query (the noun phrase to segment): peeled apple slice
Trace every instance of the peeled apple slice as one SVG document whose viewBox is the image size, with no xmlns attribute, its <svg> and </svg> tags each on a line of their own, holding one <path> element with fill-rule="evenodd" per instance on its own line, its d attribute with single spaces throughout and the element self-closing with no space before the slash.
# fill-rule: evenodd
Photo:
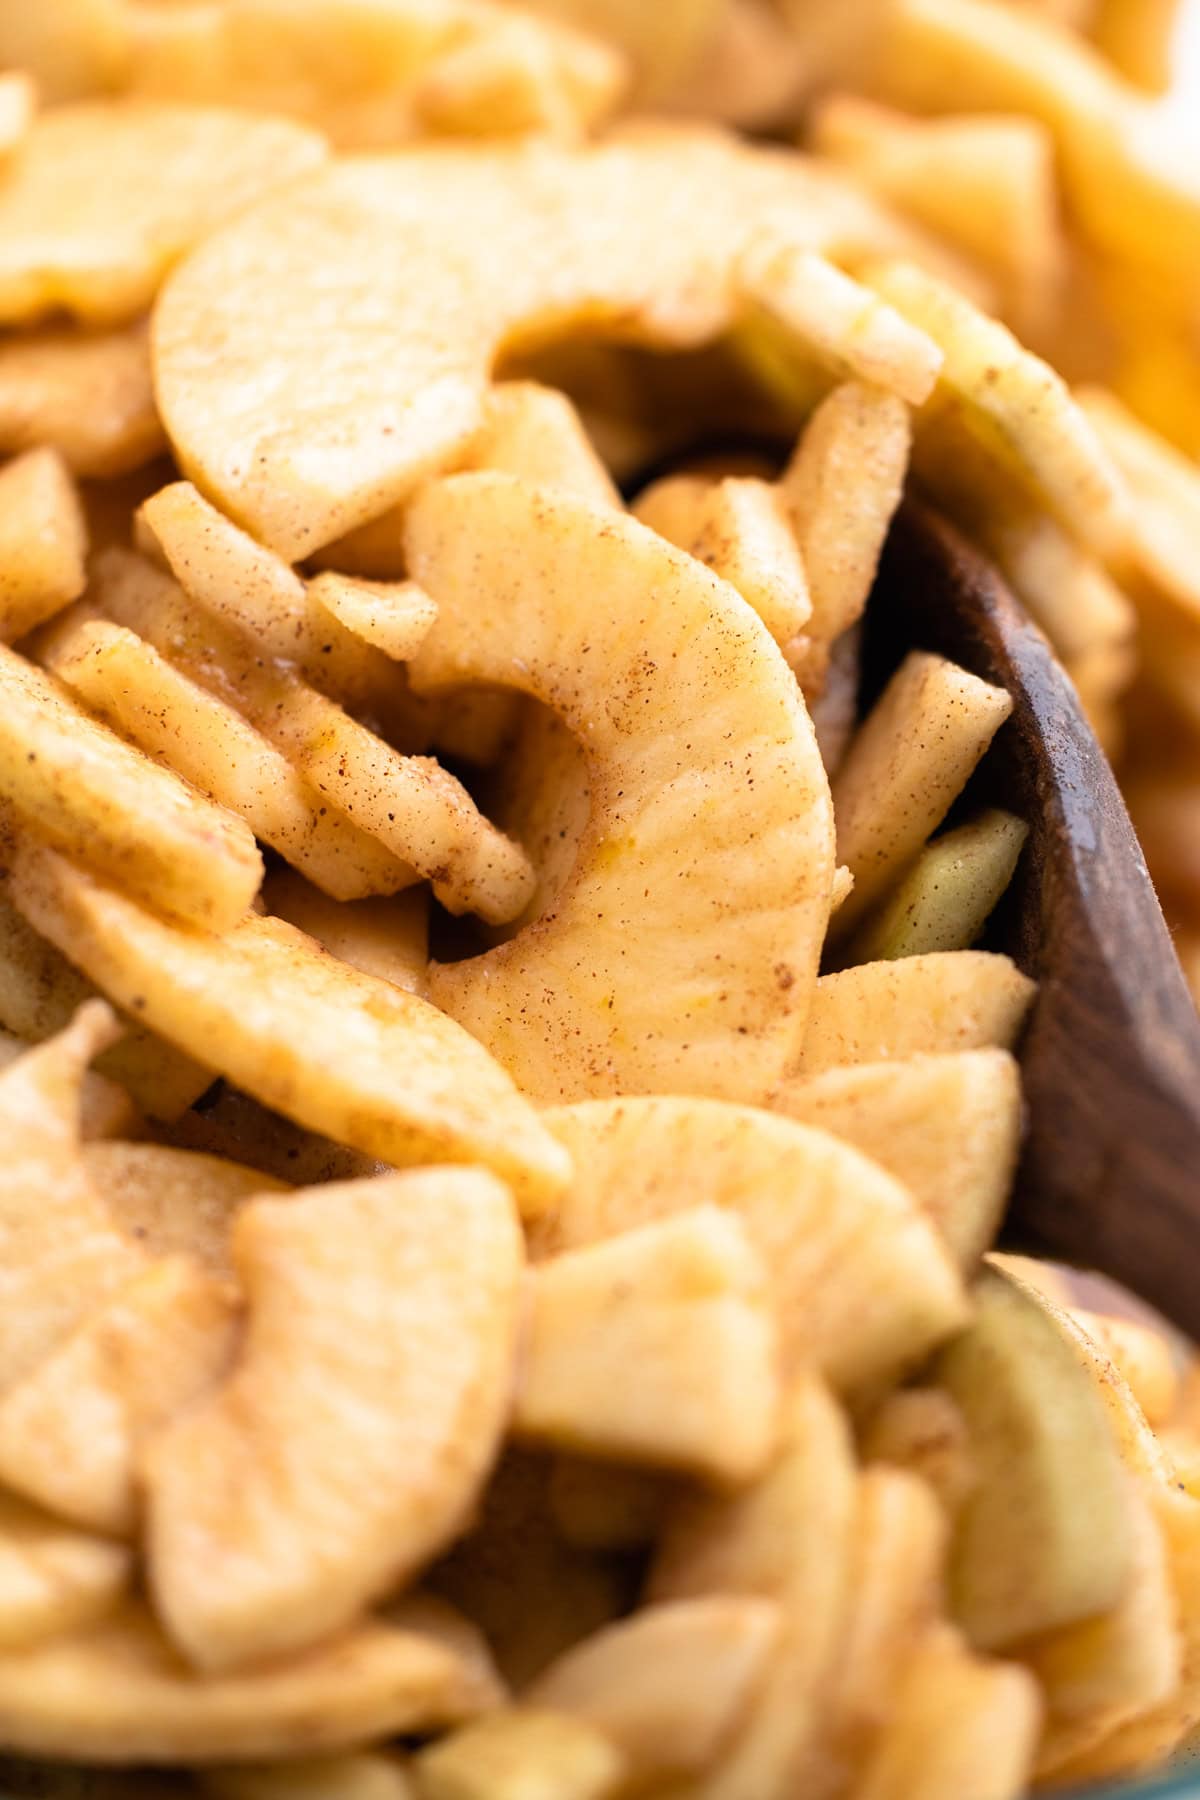
<svg viewBox="0 0 1200 1800">
<path fill-rule="evenodd" d="M 226 1280 L 232 1276 L 228 1239 L 236 1214 L 250 1197 L 282 1189 L 285 1184 L 259 1170 L 222 1158 L 156 1143 L 118 1141 L 86 1143 L 83 1152 L 84 1169 L 118 1226 L 153 1258 L 192 1258 L 213 1275 Z"/>
<path fill-rule="evenodd" d="M 497 474 L 472 474 L 431 485 L 411 508 L 408 533 L 410 571 L 437 603 L 438 617 L 409 671 L 419 691 L 476 682 L 515 687 L 552 707 L 579 738 L 589 765 L 592 809 L 573 870 L 549 912 L 482 957 L 430 968 L 430 998 L 487 1045 L 531 1097 L 544 1103 L 620 1092 L 683 1091 L 749 1101 L 763 1099 L 799 1050 L 827 918 L 833 869 L 832 818 L 825 774 L 799 690 L 765 628 L 735 592 L 697 563 L 630 518 Z"/>
<path fill-rule="evenodd" d="M 783 1443 L 777 1461 L 760 1481 L 734 1494 L 693 1493 L 682 1497 L 660 1540 L 647 1589 L 652 1601 L 720 1594 L 758 1595 L 780 1603 L 782 1627 L 762 1686 L 741 1729 L 696 1786 L 697 1800 L 742 1800 L 765 1795 L 774 1800 L 805 1792 L 796 1779 L 804 1771 L 814 1737 L 823 1729 L 823 1699 L 849 1619 L 856 1574 L 856 1478 L 853 1449 L 846 1420 L 816 1380 L 799 1381 L 785 1410 Z"/>
<path fill-rule="evenodd" d="M 0 1126 L 4 1147 L 0 1168 L 0 1387 L 8 1387 L 28 1373 L 86 1314 L 138 1270 L 137 1249 L 121 1236 L 89 1179 L 81 1154 L 80 1091 L 90 1060 L 116 1037 L 116 1022 L 109 1008 L 96 1000 L 83 1006 L 67 1030 L 15 1060 L 0 1076 Z"/>
<path fill-rule="evenodd" d="M 837 1067 L 994 1047 L 1012 1050 L 1037 992 L 1036 984 L 1002 954 L 970 950 L 928 953 L 891 961 L 866 963 L 819 978 L 801 1059 L 791 1074 L 811 1078 Z"/>
<path fill-rule="evenodd" d="M 884 1731 L 919 1641 L 942 1609 L 946 1521 L 940 1502 L 925 1482 L 902 1469 L 869 1465 L 860 1476 L 857 1495 L 853 1588 L 838 1661 L 825 1694 L 825 1725 L 812 1742 L 809 1760 L 793 1790 L 808 1800 L 838 1800 L 848 1792 Z"/>
<path fill-rule="evenodd" d="M 900 1180 L 937 1228 L 960 1267 L 969 1272 L 995 1240 L 1013 1178 L 1021 1139 L 1022 1105 L 1019 1066 L 1005 1049 L 982 1048 L 830 1069 L 811 1078 L 786 1080 L 772 1099 L 773 1110 L 844 1140 Z"/>
<path fill-rule="evenodd" d="M 0 342 L 0 449 L 9 454 L 46 445 L 54 447 L 77 476 L 111 478 L 139 469 L 166 447 L 154 402 L 148 331 L 144 319 L 129 325 L 106 332 L 82 333 L 72 327 L 46 327 L 7 335 Z"/>
<path fill-rule="evenodd" d="M 486 398 L 483 430 L 473 443 L 463 468 L 504 472 L 544 485 L 566 488 L 597 503 L 622 507 L 622 499 L 605 464 L 591 442 L 582 419 L 568 396 L 557 389 L 533 382 L 516 380 L 497 383 Z"/>
<path fill-rule="evenodd" d="M 737 1595 L 713 1595 L 641 1607 L 631 1615 L 587 1637 L 552 1663 L 538 1678 L 526 1697 L 533 1703 L 575 1717 L 599 1730 L 623 1751 L 639 1780 L 701 1770 L 717 1758 L 742 1722 L 768 1674 L 780 1627 L 779 1609 L 769 1601 Z"/>
<path fill-rule="evenodd" d="M 92 590 L 108 616 L 151 645 L 160 659 L 242 716 L 328 806 L 374 840 L 376 859 L 413 882 L 418 874 L 406 855 L 411 850 L 447 908 L 458 913 L 477 904 L 482 914 L 495 920 L 517 916 L 530 896 L 535 879 L 524 855 L 482 816 L 463 786 L 434 759 L 405 755 L 286 666 L 257 651 L 255 637 L 194 606 L 179 585 L 143 557 L 116 549 L 95 559 Z M 149 659 L 134 645 L 125 645 L 145 676 Z M 60 652 L 66 656 L 74 631 Z"/>
<path fill-rule="evenodd" d="M 572 1156 L 576 1178 L 557 1204 L 531 1226 L 530 1251 L 535 1260 L 595 1244 L 701 1205 L 726 1207 L 741 1219 L 765 1266 L 780 1327 L 783 1365 L 787 1374 L 807 1364 L 842 1387 L 893 1379 L 966 1320 L 965 1296 L 933 1229 L 907 1192 L 876 1165 L 832 1136 L 759 1111 L 709 1100 L 659 1097 L 588 1102 L 547 1112 L 546 1123 Z"/>
<path fill-rule="evenodd" d="M 233 1228 L 233 1256 L 249 1305 L 242 1359 L 226 1383 L 164 1432 L 150 1450 L 146 1477 L 151 1577 L 162 1616 L 194 1662 L 211 1671 L 301 1647 L 354 1620 L 365 1604 L 398 1586 L 464 1527 L 495 1453 L 507 1415 L 523 1252 L 516 1214 L 505 1186 L 481 1170 L 432 1169 L 315 1189 L 249 1204 Z"/>
<path fill-rule="evenodd" d="M 532 1800 L 539 1794 L 559 1800 L 615 1800 L 628 1789 L 626 1762 L 610 1739 L 576 1719 L 524 1705 L 492 1714 L 434 1742 L 419 1753 L 415 1763 L 416 1786 L 404 1788 L 403 1800 L 419 1794 L 421 1800 Z M 344 1789 L 329 1790 L 339 1800 L 344 1800 Z"/>
<path fill-rule="evenodd" d="M 854 1800 L 961 1800 L 967 1793 L 991 1800 L 1017 1800 L 1028 1791 L 1041 1722 L 1040 1700 L 1034 1679 L 1019 1665 L 986 1661 L 969 1653 L 956 1632 L 940 1625 L 932 1629 L 910 1658 L 894 1709 L 876 1753 L 853 1790 Z"/>
<path fill-rule="evenodd" d="M 26 452 L 0 467 L 0 638 L 7 643 L 16 642 L 78 597 L 86 585 L 87 527 L 82 504 L 68 468 L 56 450 L 42 446 Z"/>
<path fill-rule="evenodd" d="M 96 989 L 49 943 L 35 932 L 8 899 L 0 895 L 0 1025 L 26 1048 L 66 1029 L 83 1003 L 97 997 Z M 176 1121 L 213 1082 L 210 1072 L 131 1022 L 123 1019 L 124 1032 L 111 1049 L 96 1059 L 97 1079 L 117 1084 L 150 1118 L 165 1122 Z M 85 1108 L 84 1136 L 95 1135 Z M 120 1135 L 137 1135 L 127 1128 Z"/>
<path fill-rule="evenodd" d="M 14 897 L 31 921 L 104 988 L 123 998 L 174 1042 L 193 1044 L 236 1085 L 297 1123 L 386 1162 L 480 1161 L 495 1167 L 530 1209 L 554 1195 L 569 1176 L 569 1161 L 503 1072 L 467 1034 L 433 1007 L 392 984 L 352 969 L 285 922 L 252 914 L 224 937 L 176 929 L 44 848 L 21 842 L 14 857 Z"/>
<path fill-rule="evenodd" d="M 80 1124 L 81 1134 L 87 1148 L 95 1147 L 96 1141 L 116 1138 L 137 1139 L 146 1129 L 146 1121 L 131 1094 L 116 1081 L 91 1069 L 84 1077 L 80 1090 Z M 0 1070 L 5 1069 L 34 1046 L 34 1040 L 24 1038 L 0 1027 Z"/>
<path fill-rule="evenodd" d="M 33 126 L 20 157 L 0 188 L 0 322 L 12 325 L 63 309 L 88 322 L 117 323 L 132 319 L 150 303 L 166 271 L 192 243 L 268 189 L 315 167 L 326 156 L 325 142 L 316 132 L 290 122 L 210 107 L 117 101 L 83 103 L 47 111 Z"/>
<path fill-rule="evenodd" d="M 170 1257 L 149 1265 L 95 1310 L 59 1347 L 0 1399 L 0 1478 L 5 1484 L 74 1523 L 114 1536 L 133 1536 L 138 1522 L 137 1454 L 148 1439 L 222 1375 L 232 1353 L 237 1320 L 236 1294 L 186 1257 Z"/>
<path fill-rule="evenodd" d="M 481 1638 L 450 1610 L 415 1597 L 384 1618 L 367 1618 L 306 1654 L 225 1678 L 196 1675 L 174 1651 L 142 1601 L 130 1600 L 97 1624 L 68 1637 L 0 1654 L 0 1737 L 7 1750 L 90 1763 L 200 1764 L 311 1753 L 454 1724 L 498 1704 L 500 1688 Z"/>
<path fill-rule="evenodd" d="M 389 893 L 413 880 L 415 871 L 362 831 L 346 814 L 329 807 L 286 758 L 228 703 L 189 679 L 135 633 L 101 619 L 59 633 L 46 661 L 71 694 L 126 739 L 248 825 L 256 837 L 343 900 L 378 892 Z"/>
<path fill-rule="evenodd" d="M 971 433 L 1083 542 L 1105 553 L 1120 549 L 1126 536 L 1124 487 L 1095 430 L 1061 378 L 1049 365 L 1026 350 L 1006 327 L 984 315 L 954 287 L 911 263 L 873 265 L 864 277 L 880 296 L 944 349 L 938 404 L 959 411 Z"/>
<path fill-rule="evenodd" d="M 57 683 L 13 651 L 0 644 L 0 798 L 44 837 L 83 857 L 159 909 L 217 928 L 234 923 L 253 901 L 262 878 L 262 858 L 247 825 L 126 744 L 73 703 Z"/>
<path fill-rule="evenodd" d="M 245 633 L 271 660 L 288 662 L 324 690 L 359 711 L 378 711 L 386 706 L 395 673 L 381 653 L 369 647 L 308 593 L 304 582 L 289 565 L 227 519 L 188 483 L 177 481 L 159 490 L 140 507 L 135 526 L 146 547 L 170 568 L 191 602 L 234 630 Z"/>
<path fill-rule="evenodd" d="M 778 240 L 825 256 L 894 253 L 917 237 L 850 184 L 792 153 L 747 148 L 711 130 L 651 125 L 598 147 L 570 150 L 537 141 L 511 150 L 424 146 L 387 157 L 349 159 L 211 237 L 170 284 L 157 309 L 154 327 L 157 392 L 162 416 L 186 474 L 227 513 L 293 562 L 380 514 L 465 449 L 482 422 L 492 366 L 503 349 L 532 347 L 576 329 L 666 348 L 698 347 L 730 327 L 740 309 L 732 275 L 742 253 L 767 221 Z"/>
<path fill-rule="evenodd" d="M 701 476 L 683 474 L 665 477 L 640 495 L 633 510 L 640 521 L 705 564 L 736 588 L 756 611 L 776 641 L 784 646 L 806 626 L 812 609 L 806 574 L 785 508 L 776 490 L 762 479 L 730 477 L 713 482 Z"/>
<path fill-rule="evenodd" d="M 0 1495 L 0 1650 L 18 1650 L 28 1644 L 84 1627 L 110 1610 L 129 1583 L 134 1559 L 129 1548 L 77 1530 L 15 1496 Z"/>
<path fill-rule="evenodd" d="M 706 1205 L 546 1261 L 531 1276 L 512 1424 L 516 1436 L 620 1462 L 682 1470 L 708 1481 L 735 1485 L 759 1474 L 772 1453 L 781 1397 L 775 1323 L 762 1263 L 735 1213 Z"/>
</svg>

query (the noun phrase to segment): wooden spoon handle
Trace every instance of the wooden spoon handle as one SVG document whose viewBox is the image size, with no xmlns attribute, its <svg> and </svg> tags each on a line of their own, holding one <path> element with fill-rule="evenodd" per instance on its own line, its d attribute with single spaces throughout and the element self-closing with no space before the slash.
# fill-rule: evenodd
<svg viewBox="0 0 1200 1800">
<path fill-rule="evenodd" d="M 1042 984 L 1020 1053 L 1030 1124 L 1008 1224 L 1029 1247 L 1117 1278 L 1194 1337 L 1200 1338 L 1200 1025 L 1138 843 L 1112 772 L 1081 711 L 1074 689 L 1043 637 L 986 561 L 943 521 L 921 507 L 908 506 L 891 536 L 872 608 L 868 638 L 871 659 L 895 662 L 913 644 L 941 653 L 1011 692 L 1015 707 L 985 766 L 998 795 L 1032 827 L 1012 896 L 998 920 L 1001 947 Z"/>
</svg>

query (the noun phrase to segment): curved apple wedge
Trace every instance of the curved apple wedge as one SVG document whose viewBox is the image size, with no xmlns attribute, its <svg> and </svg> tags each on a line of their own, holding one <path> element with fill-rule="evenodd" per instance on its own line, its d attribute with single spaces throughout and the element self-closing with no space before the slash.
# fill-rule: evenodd
<svg viewBox="0 0 1200 1800">
<path fill-rule="evenodd" d="M 250 1203 L 233 1228 L 233 1255 L 249 1304 L 242 1354 L 228 1380 L 152 1442 L 145 1461 L 150 1576 L 167 1627 L 197 1665 L 214 1671 L 303 1647 L 352 1622 L 365 1605 L 397 1587 L 464 1528 L 498 1448 L 509 1408 L 523 1251 L 516 1214 L 507 1188 L 484 1171 L 444 1168 L 383 1176 Z"/>
<path fill-rule="evenodd" d="M 409 670 L 419 691 L 474 682 L 519 688 L 554 709 L 577 736 L 587 757 L 592 809 L 573 870 L 549 912 L 482 957 L 430 969 L 430 997 L 483 1041 L 531 1096 L 545 1103 L 617 1092 L 696 1092 L 743 1100 L 762 1099 L 799 1049 L 827 918 L 833 869 L 832 819 L 826 778 L 799 689 L 767 631 L 734 590 L 637 522 L 576 498 L 493 473 L 453 477 L 426 489 L 410 510 L 407 538 L 410 571 L 437 603 L 438 617 Z"/>
</svg>

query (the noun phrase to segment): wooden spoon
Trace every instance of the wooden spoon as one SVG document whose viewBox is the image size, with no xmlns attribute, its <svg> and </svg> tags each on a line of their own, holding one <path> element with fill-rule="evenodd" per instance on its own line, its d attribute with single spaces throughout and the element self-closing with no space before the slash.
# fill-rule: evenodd
<svg viewBox="0 0 1200 1800">
<path fill-rule="evenodd" d="M 988 794 L 1030 822 L 1031 834 L 1016 880 L 988 938 L 1041 983 L 1020 1053 L 1028 1112 L 1028 1130 L 1007 1231 L 1024 1246 L 1115 1278 L 1200 1340 L 1200 1025 L 1121 795 L 1070 684 L 1045 640 L 986 561 L 942 520 L 910 505 L 892 533 L 868 616 L 863 676 L 878 683 L 911 647 L 935 650 L 1011 692 L 1015 709 L 980 771 Z"/>
</svg>

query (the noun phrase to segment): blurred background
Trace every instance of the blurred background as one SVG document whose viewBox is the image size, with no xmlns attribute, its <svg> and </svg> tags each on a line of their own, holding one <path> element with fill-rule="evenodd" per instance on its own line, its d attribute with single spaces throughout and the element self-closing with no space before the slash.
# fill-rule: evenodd
<svg viewBox="0 0 1200 1800">
<path fill-rule="evenodd" d="M 1181 19 L 1176 48 L 1178 71 L 1177 84 L 1168 104 L 1173 117 L 1183 132 L 1191 134 L 1193 141 L 1200 142 L 1200 0 L 1189 0 Z"/>
</svg>

